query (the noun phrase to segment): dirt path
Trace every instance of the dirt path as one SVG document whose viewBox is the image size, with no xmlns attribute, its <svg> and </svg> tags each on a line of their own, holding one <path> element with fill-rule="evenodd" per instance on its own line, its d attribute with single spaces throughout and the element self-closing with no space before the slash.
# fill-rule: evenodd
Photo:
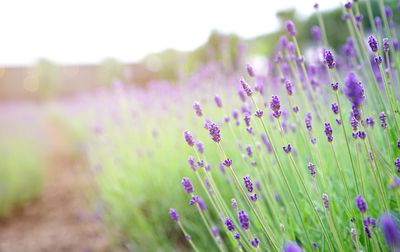
<svg viewBox="0 0 400 252">
<path fill-rule="evenodd" d="M 71 144 L 59 130 L 53 126 L 46 131 L 49 139 L 46 147 L 48 151 L 48 169 L 43 192 L 40 198 L 17 212 L 9 219 L 0 222 L 0 252 L 57 252 L 61 251 L 82 252 L 108 251 L 105 228 L 89 209 L 87 193 L 92 184 L 90 175 L 82 162 L 71 153 Z"/>
</svg>

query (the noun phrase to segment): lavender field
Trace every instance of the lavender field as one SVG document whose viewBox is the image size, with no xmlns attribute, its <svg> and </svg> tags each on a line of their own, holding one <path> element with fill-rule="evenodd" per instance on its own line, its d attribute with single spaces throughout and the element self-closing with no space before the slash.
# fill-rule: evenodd
<svg viewBox="0 0 400 252">
<path fill-rule="evenodd" d="M 288 251 L 400 251 L 400 46 L 398 42 L 400 3 L 366 0 L 342 3 L 331 16 L 322 11 L 317 3 L 313 7 L 314 13 L 308 24 L 288 17 L 283 20 L 280 32 L 264 46 L 270 48 L 268 55 L 251 53 L 261 42 L 250 43 L 239 38 L 232 40 L 222 35 L 216 40 L 218 50 L 206 50 L 205 59 L 195 58 L 195 64 L 187 57 L 173 62 L 178 68 L 175 78 L 152 77 L 146 84 L 132 83 L 125 78 L 110 78 L 110 85 L 97 86 L 77 93 L 44 99 L 39 102 L 5 102 L 0 104 L 1 120 L 0 216 L 6 221 L 0 222 L 0 251 Z M 22 207 L 26 213 L 49 189 L 45 181 L 54 180 L 51 169 L 63 165 L 50 191 L 62 184 L 68 174 L 68 192 L 55 195 L 54 209 L 70 209 L 74 219 L 84 223 L 66 230 L 63 246 L 14 247 L 7 242 L 1 225 L 12 230 L 12 219 Z M 60 221 L 53 228 L 76 222 Z M 337 42 L 336 34 L 342 35 L 342 41 Z M 84 226 L 91 226 L 89 231 L 82 232 Z M 188 71 L 189 63 L 197 66 Z M 84 203 L 69 199 L 81 198 Z"/>
</svg>

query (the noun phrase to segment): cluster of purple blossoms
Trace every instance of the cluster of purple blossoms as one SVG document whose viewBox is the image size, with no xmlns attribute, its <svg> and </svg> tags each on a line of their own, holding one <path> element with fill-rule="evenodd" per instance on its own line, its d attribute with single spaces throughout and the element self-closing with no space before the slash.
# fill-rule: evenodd
<svg viewBox="0 0 400 252">
<path fill-rule="evenodd" d="M 330 207 L 329 198 L 327 194 L 323 193 L 322 195 L 322 199 L 323 203 L 325 209 L 329 209 Z"/>
<path fill-rule="evenodd" d="M 229 231 L 234 231 L 235 229 L 235 225 L 232 219 L 228 218 L 226 218 L 224 222 L 226 226 Z"/>
<path fill-rule="evenodd" d="M 308 165 L 308 170 L 309 168 L 310 174 L 313 178 L 314 177 L 316 176 L 315 164 L 314 164 L 310 162 Z"/>
<path fill-rule="evenodd" d="M 232 160 L 228 158 L 224 160 L 223 163 L 224 166 L 229 167 L 232 165 Z"/>
<path fill-rule="evenodd" d="M 386 241 L 388 245 L 393 247 L 400 246 L 400 229 L 399 225 L 394 217 L 389 213 L 386 213 L 381 216 L 380 221 L 381 229 L 384 235 Z"/>
<path fill-rule="evenodd" d="M 365 213 L 367 210 L 367 204 L 365 200 L 361 194 L 360 194 L 356 196 L 355 202 L 357 207 L 361 213 Z"/>
<path fill-rule="evenodd" d="M 370 117 L 367 117 L 365 121 L 367 125 L 371 126 L 369 127 L 374 127 L 375 121 L 374 122 L 374 117 L 372 116 L 368 116 Z"/>
<path fill-rule="evenodd" d="M 246 63 L 246 68 L 247 72 L 250 77 L 255 77 L 255 74 L 254 69 L 252 65 L 248 63 L 247 65 Z"/>
<path fill-rule="evenodd" d="M 378 50 L 378 43 L 376 39 L 373 35 L 370 35 L 368 38 L 368 43 L 372 52 L 377 52 Z"/>
<path fill-rule="evenodd" d="M 244 91 L 247 95 L 248 96 L 252 96 L 253 92 L 249 85 L 248 84 L 244 79 L 241 79 L 240 82 L 242 87 Z"/>
<path fill-rule="evenodd" d="M 288 20 L 285 21 L 285 26 L 287 30 L 289 35 L 292 36 L 296 36 L 297 32 L 295 24 L 292 22 L 294 21 Z"/>
<path fill-rule="evenodd" d="M 259 109 L 255 111 L 254 116 L 259 117 L 257 118 L 261 118 L 263 115 L 263 111 L 260 109 Z"/>
<path fill-rule="evenodd" d="M 197 140 L 195 143 L 196 148 L 199 153 L 203 154 L 205 149 L 204 146 L 204 145 L 201 141 Z"/>
<path fill-rule="evenodd" d="M 394 162 L 395 167 L 396 165 L 397 171 L 399 174 L 400 172 L 400 157 L 397 157 Z"/>
<path fill-rule="evenodd" d="M 193 156 L 189 156 L 188 159 L 188 163 L 192 170 L 195 171 L 196 171 L 197 165 L 194 157 Z"/>
<path fill-rule="evenodd" d="M 177 222 L 179 221 L 179 215 L 176 209 L 174 208 L 170 208 L 169 211 L 170 218 L 174 221 Z"/>
<path fill-rule="evenodd" d="M 331 127 L 331 124 L 328 122 L 327 121 L 324 125 L 324 129 L 325 127 L 324 131 L 327 137 L 328 142 L 332 142 L 333 140 L 333 135 L 332 137 L 333 131 Z"/>
<path fill-rule="evenodd" d="M 184 136 L 185 140 L 189 146 L 193 146 L 195 144 L 194 139 L 190 131 L 186 130 L 185 132 L 184 130 Z"/>
<path fill-rule="evenodd" d="M 331 69 L 335 68 L 336 64 L 333 54 L 330 50 L 326 49 L 325 49 L 323 53 L 323 55 L 324 63 L 329 67 L 327 68 Z"/>
<path fill-rule="evenodd" d="M 252 193 L 254 189 L 253 186 L 253 184 L 249 176 L 246 176 L 243 178 L 244 184 L 249 193 Z"/>
<path fill-rule="evenodd" d="M 366 138 L 367 134 L 365 131 L 358 131 L 357 133 L 357 137 L 363 140 Z"/>
<path fill-rule="evenodd" d="M 239 222 L 242 228 L 245 230 L 249 229 L 250 223 L 249 217 L 247 213 L 243 210 L 239 210 L 241 211 L 238 211 L 238 216 Z"/>
<path fill-rule="evenodd" d="M 348 1 L 350 2 L 346 2 L 344 6 L 345 6 L 346 9 L 351 9 L 352 7 L 352 2 Z"/>
<path fill-rule="evenodd" d="M 251 242 L 252 246 L 254 247 L 258 247 L 260 241 L 259 240 L 257 237 L 254 237 L 253 241 L 252 239 Z"/>
<path fill-rule="evenodd" d="M 251 121 L 251 117 L 250 113 L 246 112 L 243 114 L 243 119 L 246 125 L 246 127 L 250 127 L 251 126 L 250 121 Z"/>
<path fill-rule="evenodd" d="M 305 118 L 305 124 L 308 131 L 311 131 L 312 129 L 312 117 L 310 112 L 307 112 Z"/>
<path fill-rule="evenodd" d="M 235 198 L 232 198 L 231 201 L 231 205 L 234 210 L 237 210 L 238 206 L 237 202 Z"/>
<path fill-rule="evenodd" d="M 381 122 L 381 126 L 384 130 L 385 129 L 387 128 L 386 118 L 386 114 L 383 112 L 382 111 L 379 115 L 379 118 Z"/>
<path fill-rule="evenodd" d="M 339 87 L 339 83 L 337 82 L 335 83 L 331 83 L 331 86 L 333 91 L 337 91 Z"/>
<path fill-rule="evenodd" d="M 214 100 L 217 106 L 217 107 L 221 108 L 223 105 L 222 100 L 220 96 L 216 94 L 214 97 Z"/>
<path fill-rule="evenodd" d="M 197 203 L 200 209 L 202 210 L 206 210 L 207 208 L 205 203 L 203 199 L 198 195 L 193 195 L 191 199 L 189 201 L 189 205 L 193 205 Z"/>
<path fill-rule="evenodd" d="M 350 123 L 352 127 L 353 131 L 356 131 L 358 127 L 358 123 L 359 124 L 357 119 L 356 118 L 352 116 L 350 119 Z"/>
<path fill-rule="evenodd" d="M 390 48 L 389 39 L 387 38 L 383 38 L 382 46 L 384 51 L 384 52 L 388 52 Z"/>
<path fill-rule="evenodd" d="M 315 25 L 311 27 L 311 35 L 315 41 L 320 41 L 321 39 L 321 31 L 318 25 Z"/>
<path fill-rule="evenodd" d="M 339 112 L 339 108 L 338 104 L 334 102 L 333 104 L 332 102 L 331 108 L 334 114 L 338 114 Z"/>
<path fill-rule="evenodd" d="M 357 80 L 357 77 L 355 73 L 351 72 L 349 72 L 345 78 L 345 83 L 344 92 L 346 96 L 349 100 L 355 107 L 359 107 L 363 102 L 365 99 L 364 92 L 364 88 L 361 82 Z"/>
<path fill-rule="evenodd" d="M 251 145 L 247 145 L 246 148 L 247 155 L 251 158 L 253 157 L 253 151 Z"/>
<path fill-rule="evenodd" d="M 193 108 L 197 116 L 201 117 L 203 115 L 201 107 L 199 102 L 194 102 L 193 104 Z"/>
<path fill-rule="evenodd" d="M 185 193 L 193 193 L 194 189 L 193 185 L 190 180 L 189 178 L 185 177 L 183 177 L 181 182 L 183 186 L 185 191 L 187 192 Z"/>
<path fill-rule="evenodd" d="M 208 126 L 209 133 L 212 138 L 213 141 L 219 143 L 221 140 L 220 130 L 218 125 L 216 123 L 212 122 L 211 122 L 210 123 Z"/>
<path fill-rule="evenodd" d="M 288 146 L 283 146 L 282 149 L 283 149 L 285 153 L 290 153 L 292 149 L 292 148 L 291 144 L 286 145 Z"/>
<path fill-rule="evenodd" d="M 297 243 L 291 242 L 289 242 L 285 244 L 283 250 L 285 252 L 303 252 L 303 250 Z"/>
<path fill-rule="evenodd" d="M 272 115 L 276 118 L 279 118 L 281 114 L 280 107 L 280 102 L 279 97 L 274 95 L 274 96 L 271 97 L 270 106 L 271 110 L 273 111 Z"/>
<path fill-rule="evenodd" d="M 238 90 L 238 95 L 243 103 L 244 102 L 246 101 L 246 93 L 242 90 Z"/>
<path fill-rule="evenodd" d="M 364 230 L 368 238 L 371 238 L 372 236 L 371 229 L 375 228 L 376 224 L 376 219 L 368 216 L 364 218 L 363 221 Z"/>
<path fill-rule="evenodd" d="M 291 83 L 292 82 L 286 79 L 285 82 L 285 86 L 288 94 L 290 97 L 293 93 L 293 84 Z"/>
<path fill-rule="evenodd" d="M 379 55 L 377 56 L 375 56 L 374 59 L 375 64 L 379 64 L 378 65 L 382 63 L 383 60 L 381 56 Z"/>
</svg>

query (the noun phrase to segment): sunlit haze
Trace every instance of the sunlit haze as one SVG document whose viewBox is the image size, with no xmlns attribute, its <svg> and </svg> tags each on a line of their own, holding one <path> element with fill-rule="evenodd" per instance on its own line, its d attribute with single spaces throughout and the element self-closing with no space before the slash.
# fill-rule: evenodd
<svg viewBox="0 0 400 252">
<path fill-rule="evenodd" d="M 97 1 L 87 0 L 44 0 L 32 1 L 15 0 L 3 2 L 0 9 L 0 29 L 1 33 L 0 52 L 0 64 L 14 65 L 31 64 L 40 58 L 47 58 L 63 64 L 86 63 L 96 63 L 107 57 L 113 57 L 124 62 L 131 62 L 139 60 L 147 54 L 169 48 L 175 48 L 181 50 L 191 50 L 204 43 L 213 30 L 229 33 L 235 33 L 245 38 L 249 38 L 278 29 L 277 11 L 295 7 L 296 11 L 302 16 L 311 15 L 315 0 L 290 0 L 274 1 L 270 0 L 234 1 L 222 0 L 214 1 L 210 0 L 194 1 L 174 0 L 164 1 L 148 0 L 144 1 L 112 0 Z M 337 7 L 339 3 L 335 1 L 320 1 L 321 10 Z"/>
</svg>

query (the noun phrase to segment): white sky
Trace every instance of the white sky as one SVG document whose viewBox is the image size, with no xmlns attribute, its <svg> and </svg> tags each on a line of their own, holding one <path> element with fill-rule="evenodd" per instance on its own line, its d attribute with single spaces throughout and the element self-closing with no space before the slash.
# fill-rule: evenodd
<svg viewBox="0 0 400 252">
<path fill-rule="evenodd" d="M 113 0 L 0 0 L 0 64 L 9 64 L 14 65 L 34 63 L 38 58 L 44 57 L 63 64 L 84 63 L 96 63 L 107 57 L 114 57 L 124 62 L 130 62 L 137 61 L 148 53 L 155 52 L 168 48 L 175 48 L 181 50 L 191 50 L 205 42 L 212 30 L 235 33 L 246 38 L 252 37 L 276 30 L 279 26 L 275 15 L 276 11 L 294 7 L 303 16 L 311 14 L 313 10 L 313 4 L 318 1 L 322 10 L 338 6 L 339 0 L 250 0 L 245 1 L 233 0 Z"/>
</svg>

